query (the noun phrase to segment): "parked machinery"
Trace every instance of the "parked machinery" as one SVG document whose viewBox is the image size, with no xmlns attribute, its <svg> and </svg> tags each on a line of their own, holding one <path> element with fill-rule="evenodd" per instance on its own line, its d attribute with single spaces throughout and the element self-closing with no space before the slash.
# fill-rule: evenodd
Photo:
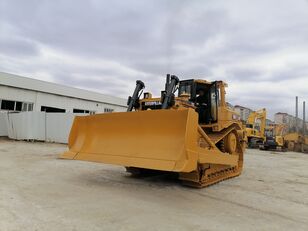
<svg viewBox="0 0 308 231">
<path fill-rule="evenodd" d="M 99 114 L 87 116 L 76 116 L 69 137 L 69 150 L 63 154 L 62 158 L 97 162 L 121 165 L 126 167 L 127 171 L 134 173 L 152 170 L 176 172 L 179 178 L 186 184 L 197 187 L 204 187 L 240 174 L 243 166 L 243 154 L 245 149 L 244 132 L 241 123 L 237 118 L 236 113 L 227 107 L 225 99 L 225 88 L 227 84 L 221 81 L 210 82 L 205 80 L 199 80 L 191 79 L 179 81 L 178 77 L 167 75 L 166 87 L 159 98 L 153 98 L 150 93 L 144 93 L 143 99 L 139 99 L 145 84 L 138 80 L 133 96 L 128 99 L 128 112 Z M 178 96 L 174 96 L 177 90 Z"/>
<path fill-rule="evenodd" d="M 303 136 L 305 135 L 295 132 L 291 133 L 289 133 L 284 136 L 284 145 L 289 151 L 302 152 L 308 152 L 308 136 Z"/>
<path fill-rule="evenodd" d="M 255 111 L 251 112 L 247 120 L 246 125 L 246 131 L 248 143 L 248 147 L 251 148 L 259 148 L 259 146 L 265 141 L 265 137 L 266 117 L 266 109 L 264 108 L 257 111 Z"/>
<path fill-rule="evenodd" d="M 265 132 L 265 139 L 263 143 L 259 145 L 260 150 L 269 150 L 282 151 L 286 151 L 286 149 L 284 146 L 284 139 L 283 135 L 285 134 L 285 130 L 287 126 L 284 124 L 274 124 L 274 125 L 266 127 Z"/>
<path fill-rule="evenodd" d="M 284 145 L 289 151 L 304 152 L 308 153 L 308 135 L 306 135 L 306 126 L 307 128 L 306 121 L 306 113 L 305 100 L 303 103 L 303 113 L 302 128 L 300 131 L 298 124 L 298 98 L 296 95 L 295 115 L 296 113 L 295 120 L 295 131 L 287 134 L 284 137 Z"/>
</svg>

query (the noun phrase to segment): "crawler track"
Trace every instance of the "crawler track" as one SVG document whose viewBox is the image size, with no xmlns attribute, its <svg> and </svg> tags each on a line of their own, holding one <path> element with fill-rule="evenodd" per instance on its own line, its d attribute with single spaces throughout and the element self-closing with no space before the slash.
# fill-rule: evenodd
<svg viewBox="0 0 308 231">
<path fill-rule="evenodd" d="M 183 185 L 186 185 L 191 187 L 200 188 L 206 187 L 217 183 L 237 176 L 241 174 L 241 170 L 239 170 L 234 167 L 232 168 L 226 168 L 216 172 L 209 174 L 204 175 L 200 181 L 198 182 L 191 181 L 187 180 L 182 180 Z"/>
<path fill-rule="evenodd" d="M 238 141 L 236 153 L 233 154 L 239 156 L 238 166 L 213 165 L 214 164 L 203 166 L 199 166 L 198 170 L 190 173 L 180 173 L 180 179 L 182 180 L 183 184 L 189 186 L 193 187 L 200 188 L 206 187 L 239 175 L 241 174 L 243 163 L 243 156 L 245 143 L 240 142 L 240 137 L 236 136 Z M 221 151 L 225 153 L 224 146 L 224 138 L 228 134 L 232 132 L 237 132 L 235 127 L 232 129 L 226 129 L 215 135 L 215 137 L 221 137 L 220 140 L 215 140 L 216 145 L 218 145 Z"/>
</svg>

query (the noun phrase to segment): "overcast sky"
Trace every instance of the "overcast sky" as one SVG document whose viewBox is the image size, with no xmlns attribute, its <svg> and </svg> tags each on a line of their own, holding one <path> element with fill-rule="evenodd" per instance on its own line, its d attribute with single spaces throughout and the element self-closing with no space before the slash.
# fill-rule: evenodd
<svg viewBox="0 0 308 231">
<path fill-rule="evenodd" d="M 165 73 L 177 74 L 181 79 L 190 78 L 202 78 L 212 80 L 225 80 L 228 84 L 227 95 L 229 103 L 242 105 L 255 109 L 266 107 L 271 117 L 277 110 L 294 114 L 294 99 L 297 94 L 301 100 L 308 100 L 308 0 L 232 0 L 180 1 L 138 0 L 107 1 L 97 0 L 87 1 L 65 0 L 0 0 L 0 71 L 7 72 L 118 96 L 126 98 L 133 90 L 136 78 L 143 80 L 149 90 L 157 95 L 164 86 Z"/>
</svg>

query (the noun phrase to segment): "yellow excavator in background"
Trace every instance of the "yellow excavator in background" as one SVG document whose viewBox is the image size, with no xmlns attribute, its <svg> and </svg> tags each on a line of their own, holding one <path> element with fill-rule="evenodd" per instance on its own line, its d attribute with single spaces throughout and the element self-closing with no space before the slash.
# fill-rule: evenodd
<svg viewBox="0 0 308 231">
<path fill-rule="evenodd" d="M 204 187 L 229 178 L 237 176 L 241 173 L 243 165 L 243 155 L 245 148 L 245 133 L 236 113 L 228 107 L 225 98 L 225 88 L 227 84 L 221 81 L 211 81 L 190 79 L 181 81 L 174 75 L 167 75 L 166 85 L 159 98 L 153 98 L 150 92 L 144 93 L 143 99 L 140 98 L 145 85 L 142 81 L 137 81 L 134 93 L 128 100 L 128 107 L 127 112 L 108 113 L 85 116 L 76 116 L 70 132 L 68 150 L 61 157 L 67 159 L 82 160 L 126 166 L 127 171 L 133 173 L 151 170 L 175 172 L 184 184 L 197 187 Z M 177 91 L 179 96 L 174 96 Z"/>
<path fill-rule="evenodd" d="M 278 149 L 283 149 L 284 145 L 284 136 L 286 132 L 285 129 L 286 131 L 287 126 L 284 124 L 275 124 L 274 134 L 275 140 L 276 144 L 277 142 Z"/>
<path fill-rule="evenodd" d="M 248 143 L 248 147 L 251 148 L 259 148 L 260 144 L 261 146 L 265 140 L 265 136 L 266 118 L 266 109 L 264 108 L 259 110 L 251 112 L 246 122 L 246 132 Z"/>
<path fill-rule="evenodd" d="M 269 150 L 282 151 L 286 151 L 286 149 L 284 146 L 284 138 L 285 130 L 287 126 L 284 124 L 276 124 L 266 127 L 265 132 L 265 139 L 263 143 L 259 146 L 260 150 Z"/>
</svg>

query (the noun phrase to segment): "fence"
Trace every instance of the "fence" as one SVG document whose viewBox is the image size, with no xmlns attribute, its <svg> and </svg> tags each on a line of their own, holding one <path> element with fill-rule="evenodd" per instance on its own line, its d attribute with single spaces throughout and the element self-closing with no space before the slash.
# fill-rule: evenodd
<svg viewBox="0 0 308 231">
<path fill-rule="evenodd" d="M 0 113 L 0 136 L 7 136 L 12 139 L 19 140 L 34 140 L 50 142 L 67 143 L 68 138 L 72 123 L 76 115 L 86 115 L 84 114 L 62 113 L 29 112 L 23 112 L 19 113 Z"/>
<path fill-rule="evenodd" d="M 8 132 L 6 118 L 7 114 L 5 113 L 0 113 L 0 136 L 8 136 Z"/>
</svg>

